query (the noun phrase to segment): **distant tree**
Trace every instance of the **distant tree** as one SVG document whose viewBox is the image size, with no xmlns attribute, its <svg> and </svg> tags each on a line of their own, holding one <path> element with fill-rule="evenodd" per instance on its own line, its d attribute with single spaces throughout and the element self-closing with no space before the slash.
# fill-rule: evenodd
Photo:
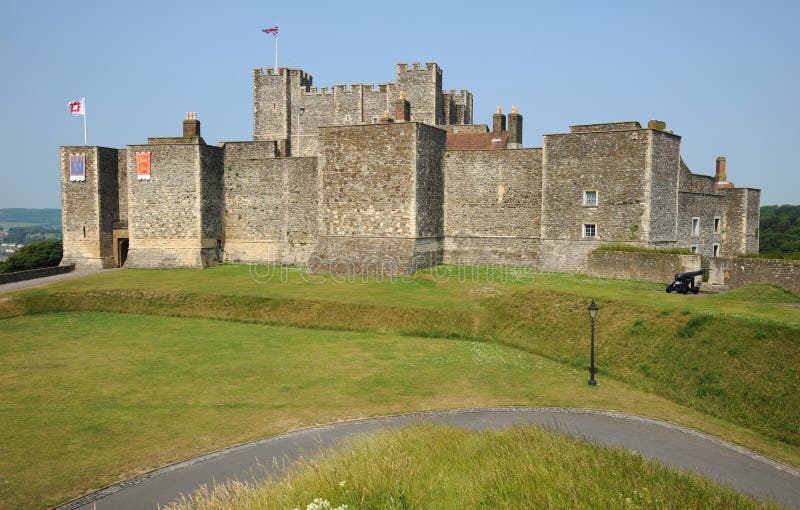
<svg viewBox="0 0 800 510">
<path fill-rule="evenodd" d="M 800 205 L 775 205 L 761 207 L 760 228 L 760 244 L 759 251 L 763 253 L 787 253 L 800 252 Z"/>
<path fill-rule="evenodd" d="M 57 266 L 60 262 L 63 255 L 62 241 L 43 241 L 29 244 L 21 248 L 15 252 L 4 262 L 0 264 L 0 273 L 4 273 Z"/>
</svg>

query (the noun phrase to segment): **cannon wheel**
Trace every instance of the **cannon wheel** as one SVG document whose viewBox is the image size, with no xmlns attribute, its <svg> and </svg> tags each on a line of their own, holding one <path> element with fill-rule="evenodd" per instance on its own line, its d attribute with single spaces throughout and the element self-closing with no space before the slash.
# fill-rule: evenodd
<svg viewBox="0 0 800 510">
<path fill-rule="evenodd" d="M 669 284 L 666 288 L 666 293 L 671 293 L 673 289 L 673 288 L 672 284 Z"/>
<path fill-rule="evenodd" d="M 691 292 L 696 295 L 697 294 L 699 293 L 699 287 L 692 287 Z"/>
</svg>

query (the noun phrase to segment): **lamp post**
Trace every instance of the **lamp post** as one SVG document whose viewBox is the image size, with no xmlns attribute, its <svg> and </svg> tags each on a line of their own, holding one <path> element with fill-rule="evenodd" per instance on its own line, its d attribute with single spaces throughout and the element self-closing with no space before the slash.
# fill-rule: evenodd
<svg viewBox="0 0 800 510">
<path fill-rule="evenodd" d="M 590 374 L 590 378 L 588 382 L 589 385 L 596 385 L 597 383 L 594 377 L 596 369 L 595 368 L 595 352 L 594 348 L 595 340 L 595 320 L 598 310 L 598 308 L 593 298 L 592 301 L 588 309 L 590 317 L 591 323 L 591 355 Z"/>
</svg>

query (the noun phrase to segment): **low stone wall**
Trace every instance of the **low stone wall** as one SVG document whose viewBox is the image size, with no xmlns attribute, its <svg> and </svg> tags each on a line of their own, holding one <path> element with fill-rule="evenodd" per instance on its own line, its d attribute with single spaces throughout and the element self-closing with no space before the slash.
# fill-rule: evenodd
<svg viewBox="0 0 800 510">
<path fill-rule="evenodd" d="M 72 272 L 75 268 L 74 264 L 69 265 L 30 270 L 0 274 L 0 284 L 3 284 L 28 280 Z"/>
<path fill-rule="evenodd" d="M 669 283 L 673 280 L 675 274 L 690 271 L 695 271 L 701 269 L 701 257 L 697 255 L 689 255 L 597 250 L 589 253 L 587 265 L 587 274 L 595 277 Z"/>
<path fill-rule="evenodd" d="M 783 287 L 795 293 L 800 295 L 800 260 L 745 258 L 728 258 L 718 257 L 707 259 L 707 265 L 711 268 L 710 277 L 710 283 L 723 285 L 733 288 L 755 283 L 768 283 Z"/>
</svg>

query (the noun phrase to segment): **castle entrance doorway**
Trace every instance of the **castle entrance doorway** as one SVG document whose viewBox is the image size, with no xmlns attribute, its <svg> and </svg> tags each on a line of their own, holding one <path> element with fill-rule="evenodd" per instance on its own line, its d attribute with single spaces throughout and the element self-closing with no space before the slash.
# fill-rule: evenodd
<svg viewBox="0 0 800 510">
<path fill-rule="evenodd" d="M 118 238 L 117 243 L 118 243 L 117 250 L 117 267 L 123 267 L 127 258 L 128 252 L 129 242 L 129 238 Z"/>
</svg>

